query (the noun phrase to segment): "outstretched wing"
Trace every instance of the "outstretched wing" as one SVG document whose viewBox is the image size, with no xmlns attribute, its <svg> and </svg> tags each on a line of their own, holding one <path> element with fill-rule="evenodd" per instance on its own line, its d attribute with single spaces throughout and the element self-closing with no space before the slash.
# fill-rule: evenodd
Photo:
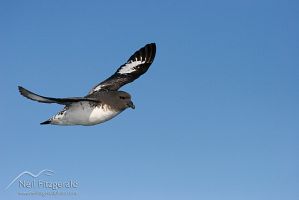
<svg viewBox="0 0 299 200">
<path fill-rule="evenodd" d="M 110 77 L 92 88 L 89 92 L 89 94 L 91 94 L 97 91 L 102 90 L 117 90 L 124 85 L 128 83 L 132 82 L 146 72 L 149 68 L 153 61 L 155 57 L 156 51 L 156 47 L 155 43 L 150 43 L 152 44 L 148 44 L 134 53 L 128 60 L 126 63 L 119 67 L 115 73 Z"/>
<path fill-rule="evenodd" d="M 29 99 L 43 103 L 55 103 L 64 105 L 68 105 L 75 102 L 86 101 L 96 102 L 99 103 L 99 101 L 95 99 L 78 97 L 66 98 L 58 98 L 46 97 L 38 95 L 20 86 L 18 86 L 18 87 L 20 94 Z"/>
</svg>

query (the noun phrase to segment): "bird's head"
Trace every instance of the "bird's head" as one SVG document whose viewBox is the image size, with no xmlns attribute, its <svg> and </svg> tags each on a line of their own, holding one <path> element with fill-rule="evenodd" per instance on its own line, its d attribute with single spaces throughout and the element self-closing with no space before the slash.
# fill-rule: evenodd
<svg viewBox="0 0 299 200">
<path fill-rule="evenodd" d="M 123 91 L 119 91 L 117 96 L 118 96 L 119 99 L 126 108 L 130 108 L 129 107 L 133 109 L 135 109 L 135 105 L 133 103 L 131 99 L 131 95 L 128 93 Z"/>
</svg>

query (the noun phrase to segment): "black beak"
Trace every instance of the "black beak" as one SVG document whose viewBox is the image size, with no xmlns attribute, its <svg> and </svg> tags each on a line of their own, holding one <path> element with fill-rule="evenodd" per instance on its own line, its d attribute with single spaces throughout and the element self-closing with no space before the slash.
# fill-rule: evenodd
<svg viewBox="0 0 299 200">
<path fill-rule="evenodd" d="M 135 109 L 135 106 L 131 100 L 127 105 L 133 109 Z"/>
</svg>

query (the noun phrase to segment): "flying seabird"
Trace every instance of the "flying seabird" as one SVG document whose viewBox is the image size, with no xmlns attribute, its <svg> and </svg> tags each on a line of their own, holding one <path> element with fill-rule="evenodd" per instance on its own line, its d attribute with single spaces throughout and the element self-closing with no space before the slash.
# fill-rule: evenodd
<svg viewBox="0 0 299 200">
<path fill-rule="evenodd" d="M 145 73 L 153 62 L 156 52 L 156 47 L 155 43 L 150 43 L 137 51 L 131 56 L 125 64 L 121 65 L 113 75 L 93 87 L 86 96 L 82 97 L 56 98 L 42 96 L 34 93 L 18 85 L 18 87 L 20 94 L 29 99 L 43 103 L 57 103 L 65 106 L 61 111 L 49 119 L 39 124 L 66 125 L 83 125 L 87 126 L 99 124 L 111 119 L 129 107 L 135 110 L 135 107 L 131 99 L 131 95 L 129 93 L 119 90 L 122 86 L 133 81 Z"/>
</svg>

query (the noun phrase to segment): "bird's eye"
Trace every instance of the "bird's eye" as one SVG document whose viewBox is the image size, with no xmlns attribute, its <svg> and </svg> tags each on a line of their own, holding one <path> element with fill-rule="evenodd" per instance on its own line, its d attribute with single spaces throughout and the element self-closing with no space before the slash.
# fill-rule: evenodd
<svg viewBox="0 0 299 200">
<path fill-rule="evenodd" d="M 120 96 L 120 99 L 125 99 L 125 97 L 124 96 Z"/>
</svg>

